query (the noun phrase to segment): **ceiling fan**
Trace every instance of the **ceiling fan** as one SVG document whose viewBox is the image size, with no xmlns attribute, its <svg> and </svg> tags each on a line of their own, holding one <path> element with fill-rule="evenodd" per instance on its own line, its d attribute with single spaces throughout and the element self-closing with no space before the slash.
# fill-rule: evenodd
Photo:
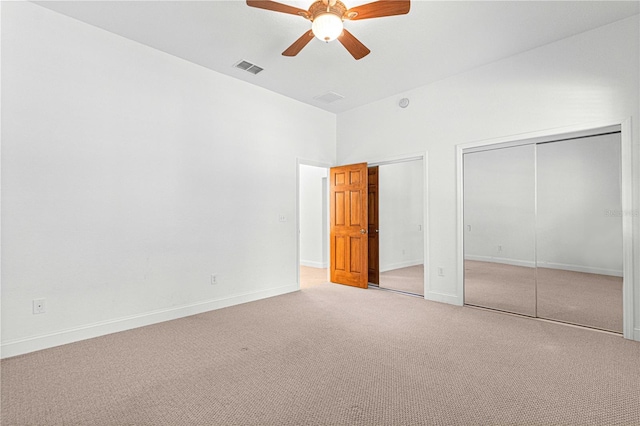
<svg viewBox="0 0 640 426">
<path fill-rule="evenodd" d="M 245 0 L 248 6 L 300 16 L 312 22 L 312 29 L 304 34 L 281 54 L 285 56 L 295 56 L 309 43 L 314 36 L 323 41 L 327 42 L 337 39 L 357 61 L 369 54 L 370 50 L 348 31 L 343 26 L 343 20 L 358 20 L 397 15 L 406 14 L 410 11 L 410 0 L 380 0 L 348 9 L 340 0 L 317 0 L 306 10 L 269 0 Z"/>
</svg>

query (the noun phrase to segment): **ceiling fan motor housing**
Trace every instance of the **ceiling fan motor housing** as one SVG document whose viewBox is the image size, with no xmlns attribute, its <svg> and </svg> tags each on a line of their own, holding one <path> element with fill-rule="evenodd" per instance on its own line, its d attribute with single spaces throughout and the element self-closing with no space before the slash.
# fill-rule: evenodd
<svg viewBox="0 0 640 426">
<path fill-rule="evenodd" d="M 342 21 L 345 17 L 345 13 L 347 10 L 346 6 L 339 0 L 332 4 L 333 2 L 326 3 L 322 0 L 318 0 L 312 4 L 309 8 L 310 20 L 312 21 L 318 16 L 325 13 L 331 13 L 337 15 Z"/>
<path fill-rule="evenodd" d="M 343 31 L 343 21 L 346 10 L 346 6 L 342 2 L 335 0 L 328 2 L 325 0 L 320 0 L 312 4 L 309 9 L 310 19 L 312 22 L 312 32 L 317 38 L 325 42 L 329 42 L 339 37 Z"/>
</svg>

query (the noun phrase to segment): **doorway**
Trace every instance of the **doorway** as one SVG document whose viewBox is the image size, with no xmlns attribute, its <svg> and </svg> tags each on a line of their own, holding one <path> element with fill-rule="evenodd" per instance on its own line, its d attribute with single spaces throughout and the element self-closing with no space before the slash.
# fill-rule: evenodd
<svg viewBox="0 0 640 426">
<path fill-rule="evenodd" d="M 425 154 L 372 163 L 361 163 L 331 168 L 330 174 L 331 238 L 332 247 L 330 265 L 337 270 L 331 272 L 333 282 L 367 288 L 369 284 L 382 289 L 391 290 L 424 297 L 426 278 L 424 263 L 427 244 L 424 231 L 426 222 L 425 195 L 426 189 Z M 370 272 L 379 268 L 379 280 Z M 366 257 L 366 262 L 361 265 L 362 257 Z M 363 282 L 361 270 L 365 272 Z M 361 212 L 369 213 L 362 217 Z M 379 245 L 372 245 L 378 241 Z"/>
<path fill-rule="evenodd" d="M 327 188 L 328 166 L 316 165 L 298 162 L 298 277 L 300 288 L 312 287 L 328 281 L 328 201 Z"/>
<path fill-rule="evenodd" d="M 470 149 L 463 152 L 464 304 L 584 326 L 619 333 L 623 333 L 623 247 L 621 137 L 620 131 L 608 129 L 590 134 Z"/>
</svg>

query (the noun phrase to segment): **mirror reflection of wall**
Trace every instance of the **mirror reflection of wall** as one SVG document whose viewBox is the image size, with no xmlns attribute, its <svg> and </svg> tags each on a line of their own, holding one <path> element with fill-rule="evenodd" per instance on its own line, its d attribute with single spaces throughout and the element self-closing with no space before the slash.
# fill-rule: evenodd
<svg viewBox="0 0 640 426">
<path fill-rule="evenodd" d="M 620 133 L 609 134 L 464 153 L 464 212 L 465 304 L 485 307 L 618 332 L 622 332 L 622 234 L 620 168 Z"/>
<path fill-rule="evenodd" d="M 380 287 L 421 295 L 424 295 L 424 270 L 423 261 L 424 257 L 423 208 L 424 189 L 423 160 L 414 160 L 405 162 L 386 164 L 379 166 L 379 227 Z"/>
</svg>

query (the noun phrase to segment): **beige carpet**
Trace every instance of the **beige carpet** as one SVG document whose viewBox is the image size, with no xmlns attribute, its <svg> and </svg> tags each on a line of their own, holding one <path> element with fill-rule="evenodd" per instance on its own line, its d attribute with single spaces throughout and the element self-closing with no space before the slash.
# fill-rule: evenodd
<svg viewBox="0 0 640 426">
<path fill-rule="evenodd" d="M 466 304 L 491 308 L 536 317 L 536 309 L 535 268 L 530 268 L 494 263 L 465 260 L 464 267 L 465 271 L 464 296 Z"/>
<path fill-rule="evenodd" d="M 418 295 L 424 295 L 424 270 L 423 265 L 415 265 L 417 266 L 408 267 L 384 272 L 380 274 L 380 288 L 390 289 Z M 303 266 L 300 267 L 301 288 L 308 288 L 320 284 L 328 282 L 327 269 L 323 269 Z"/>
<path fill-rule="evenodd" d="M 537 272 L 532 268 L 521 267 L 487 262 L 465 261 L 465 303 L 485 307 L 581 325 L 621 333 L 623 328 L 622 278 L 553 269 L 538 268 Z"/>
<path fill-rule="evenodd" d="M 424 270 L 423 265 L 417 265 L 415 266 L 401 268 L 380 273 L 380 282 L 379 287 L 420 295 L 424 295 Z"/>
<path fill-rule="evenodd" d="M 537 277 L 537 294 L 538 298 L 537 309 L 538 317 L 562 321 L 622 333 L 623 329 L 623 302 L 622 291 L 623 279 L 618 277 L 542 268 L 538 268 Z"/>
<path fill-rule="evenodd" d="M 3 360 L 1 389 L 2 425 L 572 425 L 639 425 L 640 421 L 640 344 L 609 334 L 481 310 L 435 303 L 394 293 L 321 283 L 294 293 Z"/>
</svg>

